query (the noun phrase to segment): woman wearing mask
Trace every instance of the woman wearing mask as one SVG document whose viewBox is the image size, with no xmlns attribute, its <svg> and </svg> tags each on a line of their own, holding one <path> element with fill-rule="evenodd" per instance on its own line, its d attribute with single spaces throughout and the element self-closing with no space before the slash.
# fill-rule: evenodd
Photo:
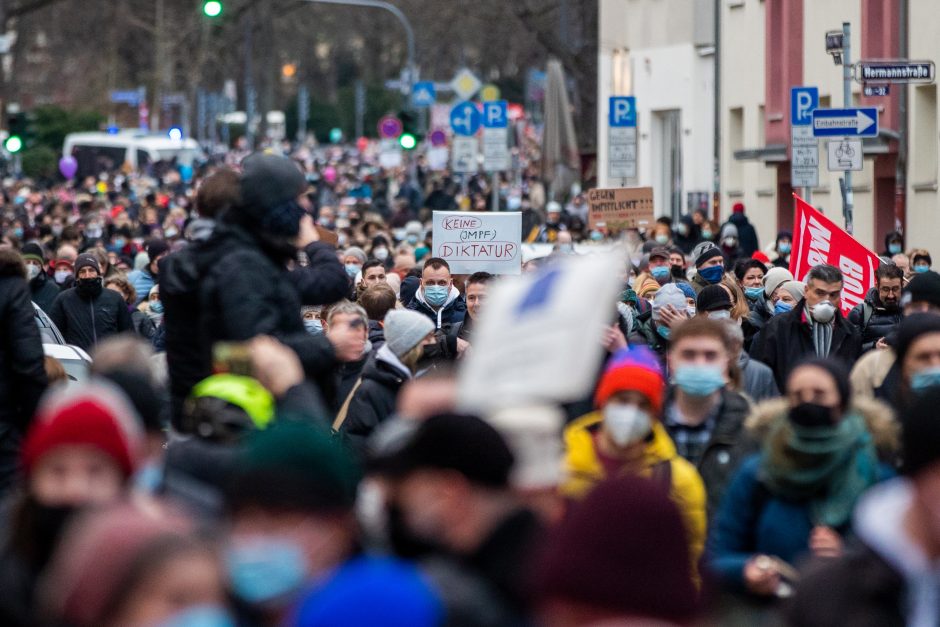
<svg viewBox="0 0 940 627">
<path fill-rule="evenodd" d="M 932 265 L 932 260 L 928 251 L 924 249 L 914 249 L 910 251 L 910 259 L 912 271 L 916 274 L 924 273 L 930 270 Z"/>
<path fill-rule="evenodd" d="M 137 299 L 137 294 L 135 289 L 123 276 L 116 276 L 105 280 L 105 288 L 110 289 L 120 294 L 124 300 L 130 313 L 134 331 L 144 339 L 151 340 L 156 330 L 155 324 L 145 312 L 133 306 Z"/>
<path fill-rule="evenodd" d="M 804 297 L 805 285 L 803 282 L 790 280 L 781 284 L 774 294 L 773 299 L 773 314 L 777 315 L 791 311 Z"/>
<path fill-rule="evenodd" d="M 790 256 L 792 248 L 792 233 L 786 229 L 778 232 L 774 248 L 776 256 L 772 264 L 776 267 L 789 268 Z"/>
<path fill-rule="evenodd" d="M 226 607 L 227 600 L 221 564 L 210 545 L 198 537 L 194 525 L 184 518 L 156 516 L 121 504 L 92 514 L 78 522 L 56 553 L 40 590 L 40 613 L 51 620 L 76 627 L 90 627 L 120 625 L 151 625 L 157 627 L 192 625 L 230 626 L 235 624 Z"/>
<path fill-rule="evenodd" d="M 715 242 L 718 235 L 718 226 L 714 221 L 706 220 L 701 224 L 701 237 L 703 241 Z"/>
<path fill-rule="evenodd" d="M 885 237 L 885 249 L 880 255 L 884 257 L 890 258 L 894 255 L 902 253 L 904 247 L 903 244 L 903 237 L 901 233 L 896 231 L 891 231 Z"/>
<path fill-rule="evenodd" d="M 597 410 L 580 418 L 565 429 L 565 480 L 561 488 L 562 494 L 571 499 L 581 499 L 598 483 L 609 477 L 628 475 L 648 477 L 666 488 L 682 514 L 693 564 L 697 563 L 703 549 L 706 523 L 704 485 L 695 467 L 677 454 L 675 446 L 659 420 L 664 396 L 664 379 L 656 356 L 644 347 L 622 349 L 611 357 L 598 384 L 594 399 Z"/>
<path fill-rule="evenodd" d="M 72 515 L 84 506 L 112 504 L 124 497 L 144 449 L 144 434 L 140 418 L 124 395 L 112 386 L 97 382 L 87 382 L 79 387 L 63 387 L 50 392 L 43 400 L 26 437 L 21 451 L 23 474 L 21 492 L 15 499 L 0 558 L 0 625 L 34 625 L 33 602 L 36 583 Z"/>
<path fill-rule="evenodd" d="M 870 402 L 853 403 L 846 368 L 834 361 L 813 358 L 796 367 L 787 379 L 785 399 L 774 400 L 758 407 L 745 424 L 761 445 L 761 452 L 745 461 L 730 484 L 709 537 L 712 567 L 721 578 L 727 590 L 762 597 L 785 597 L 791 593 L 794 576 L 792 565 L 807 556 L 828 557 L 841 555 L 846 534 L 851 531 L 851 516 L 856 501 L 869 487 L 893 474 L 889 466 L 879 462 L 879 452 L 890 457 L 897 448 L 897 427 L 887 407 Z"/>
</svg>

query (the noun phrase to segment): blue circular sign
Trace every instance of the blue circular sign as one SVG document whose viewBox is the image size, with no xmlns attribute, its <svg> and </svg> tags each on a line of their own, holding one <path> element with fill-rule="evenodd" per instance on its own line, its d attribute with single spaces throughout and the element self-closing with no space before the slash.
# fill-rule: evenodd
<svg viewBox="0 0 940 627">
<path fill-rule="evenodd" d="M 466 101 L 457 104 L 452 109 L 450 115 L 450 121 L 451 127 L 456 134 L 464 136 L 474 136 L 478 131 L 482 122 L 482 117 L 480 111 L 474 103 Z"/>
</svg>

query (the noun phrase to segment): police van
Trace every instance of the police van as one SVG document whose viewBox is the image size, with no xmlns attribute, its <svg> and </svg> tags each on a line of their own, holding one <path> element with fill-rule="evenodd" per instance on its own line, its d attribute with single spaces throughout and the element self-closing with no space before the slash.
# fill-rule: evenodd
<svg viewBox="0 0 940 627">
<path fill-rule="evenodd" d="M 105 171 L 111 172 L 119 170 L 148 172 L 158 174 L 169 167 L 181 165 L 193 167 L 196 162 L 205 158 L 197 141 L 191 138 L 173 138 L 165 134 L 150 134 L 137 130 L 129 130 L 116 133 L 96 132 L 73 133 L 66 136 L 63 147 L 63 155 L 72 155 L 78 163 L 77 177 L 95 176 Z"/>
</svg>

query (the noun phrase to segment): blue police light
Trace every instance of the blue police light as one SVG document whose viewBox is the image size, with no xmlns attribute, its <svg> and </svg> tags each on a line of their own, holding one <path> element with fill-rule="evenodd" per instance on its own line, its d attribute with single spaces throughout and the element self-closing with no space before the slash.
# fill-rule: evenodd
<svg viewBox="0 0 940 627">
<path fill-rule="evenodd" d="M 113 135 L 119 134 L 120 129 L 116 126 L 108 126 L 106 130 L 107 133 Z"/>
<path fill-rule="evenodd" d="M 177 127 L 173 127 L 169 129 L 168 134 L 169 138 L 175 141 L 179 141 L 183 138 L 183 134 L 181 129 Z"/>
</svg>

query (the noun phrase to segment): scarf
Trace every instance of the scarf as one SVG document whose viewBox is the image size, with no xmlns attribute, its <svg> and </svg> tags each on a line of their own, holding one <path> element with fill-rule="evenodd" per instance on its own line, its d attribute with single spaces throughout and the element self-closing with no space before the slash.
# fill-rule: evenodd
<svg viewBox="0 0 940 627">
<path fill-rule="evenodd" d="M 877 456 L 865 423 L 857 413 L 849 412 L 837 425 L 821 427 L 802 427 L 791 423 L 785 414 L 777 418 L 765 443 L 759 474 L 759 478 L 771 493 L 789 501 L 808 503 L 813 524 L 839 528 L 849 521 L 856 501 L 860 494 L 877 481 Z"/>
<path fill-rule="evenodd" d="M 810 311 L 806 308 L 805 313 L 806 317 L 809 322 L 815 348 L 816 356 L 822 358 L 828 357 L 831 347 L 834 324 L 835 317 L 828 323 L 820 323 L 814 320 Z"/>
</svg>

